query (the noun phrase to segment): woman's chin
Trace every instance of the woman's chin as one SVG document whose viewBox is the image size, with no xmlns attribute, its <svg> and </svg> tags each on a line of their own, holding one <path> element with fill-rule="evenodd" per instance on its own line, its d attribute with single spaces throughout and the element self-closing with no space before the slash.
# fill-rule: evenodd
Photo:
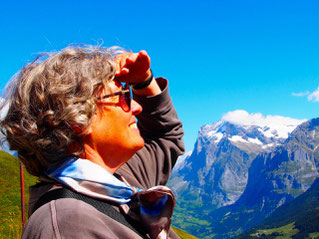
<svg viewBox="0 0 319 239">
<path fill-rule="evenodd" d="M 133 148 L 135 154 L 136 152 L 143 148 L 145 143 L 143 138 L 140 136 L 138 139 L 134 140 L 134 143 Z"/>
</svg>

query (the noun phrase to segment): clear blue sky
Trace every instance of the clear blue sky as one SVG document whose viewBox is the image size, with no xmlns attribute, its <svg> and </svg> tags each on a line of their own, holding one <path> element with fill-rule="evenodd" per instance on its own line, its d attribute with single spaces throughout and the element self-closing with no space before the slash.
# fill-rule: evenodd
<svg viewBox="0 0 319 239">
<path fill-rule="evenodd" d="M 2 90 L 11 76 L 40 52 L 45 51 L 59 50 L 73 43 L 95 44 L 103 41 L 105 46 L 119 45 L 134 51 L 146 49 L 152 58 L 152 69 L 156 76 L 166 76 L 170 82 L 170 91 L 179 115 L 184 124 L 186 149 L 191 151 L 200 126 L 218 121 L 224 113 L 238 109 L 242 109 L 252 113 L 260 112 L 264 115 L 280 115 L 300 119 L 319 117 L 318 102 L 309 101 L 307 97 L 319 88 L 319 1 L 295 0 L 239 0 L 185 1 L 96 1 L 32 1 L 28 1 L 5 1 L 1 4 L 0 15 L 1 48 L 0 69 L 0 86 Z"/>
</svg>

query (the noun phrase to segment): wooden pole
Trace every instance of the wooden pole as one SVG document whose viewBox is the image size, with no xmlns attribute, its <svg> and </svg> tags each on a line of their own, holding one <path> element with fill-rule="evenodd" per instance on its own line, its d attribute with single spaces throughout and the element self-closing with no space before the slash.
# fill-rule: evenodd
<svg viewBox="0 0 319 239">
<path fill-rule="evenodd" d="M 20 187 L 21 191 L 20 189 L 21 195 L 21 204 L 22 220 L 22 228 L 24 228 L 26 223 L 26 219 L 25 206 L 25 195 L 24 178 L 24 172 L 23 168 L 24 168 L 22 163 L 21 162 L 20 160 L 19 164 L 20 162 Z"/>
</svg>

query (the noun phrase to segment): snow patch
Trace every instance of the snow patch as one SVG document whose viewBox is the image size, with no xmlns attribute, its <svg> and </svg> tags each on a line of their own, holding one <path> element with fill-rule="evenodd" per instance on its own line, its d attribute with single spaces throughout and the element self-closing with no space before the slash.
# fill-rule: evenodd
<svg viewBox="0 0 319 239">
<path fill-rule="evenodd" d="M 248 141 L 255 144 L 262 145 L 263 143 L 257 138 L 248 138 Z"/>
<path fill-rule="evenodd" d="M 226 113 L 222 118 L 222 120 L 234 124 L 239 125 L 243 127 L 260 126 L 259 132 L 260 131 L 267 137 L 288 138 L 289 133 L 293 131 L 298 125 L 306 121 L 307 120 L 300 120 L 276 115 L 272 115 L 264 116 L 260 113 L 253 113 L 249 114 L 249 113 L 243 110 L 238 110 Z"/>
<path fill-rule="evenodd" d="M 216 143 L 220 142 L 221 138 L 222 140 L 223 135 L 222 133 L 214 131 L 212 131 L 208 133 L 207 136 L 214 139 L 212 140 Z"/>
<path fill-rule="evenodd" d="M 239 142 L 248 143 L 252 143 L 260 145 L 264 144 L 258 139 L 256 138 L 248 138 L 247 140 L 242 138 L 241 136 L 236 135 L 229 138 L 229 140 L 233 142 Z"/>
<path fill-rule="evenodd" d="M 270 148 L 275 146 L 275 144 L 274 143 L 270 143 L 270 144 L 263 145 L 262 148 L 265 149 Z"/>
<path fill-rule="evenodd" d="M 233 142 L 242 142 L 247 143 L 249 142 L 241 137 L 241 136 L 236 135 L 229 138 L 229 140 Z"/>
</svg>

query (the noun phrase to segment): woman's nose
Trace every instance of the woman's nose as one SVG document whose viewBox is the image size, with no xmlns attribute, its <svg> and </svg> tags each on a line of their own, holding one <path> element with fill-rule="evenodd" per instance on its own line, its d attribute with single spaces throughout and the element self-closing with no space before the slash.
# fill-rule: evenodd
<svg viewBox="0 0 319 239">
<path fill-rule="evenodd" d="M 132 113 L 133 115 L 137 115 L 141 113 L 143 109 L 142 106 L 133 99 L 131 101 L 131 107 Z"/>
</svg>

